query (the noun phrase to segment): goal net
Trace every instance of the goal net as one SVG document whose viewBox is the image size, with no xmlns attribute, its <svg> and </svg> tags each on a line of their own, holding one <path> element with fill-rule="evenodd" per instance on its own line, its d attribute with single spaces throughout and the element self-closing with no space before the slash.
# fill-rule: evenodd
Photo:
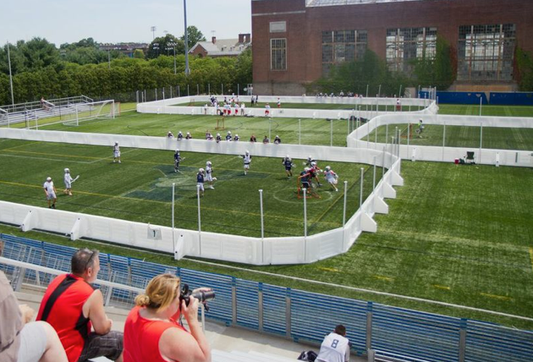
<svg viewBox="0 0 533 362">
<path fill-rule="evenodd" d="M 61 117 L 61 124 L 68 126 L 78 126 L 80 122 L 103 119 L 113 119 L 120 115 L 120 102 L 116 102 L 113 100 L 71 104 L 63 108 L 64 113 Z"/>
</svg>

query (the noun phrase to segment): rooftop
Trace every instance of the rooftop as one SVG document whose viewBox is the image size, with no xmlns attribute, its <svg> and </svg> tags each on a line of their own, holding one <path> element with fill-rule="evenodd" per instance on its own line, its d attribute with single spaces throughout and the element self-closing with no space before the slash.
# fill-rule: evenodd
<svg viewBox="0 0 533 362">
<path fill-rule="evenodd" d="M 365 4 L 386 3 L 400 2 L 415 1 L 427 1 L 425 0 L 306 0 L 306 6 L 309 7 L 334 6 L 347 5 Z"/>
</svg>

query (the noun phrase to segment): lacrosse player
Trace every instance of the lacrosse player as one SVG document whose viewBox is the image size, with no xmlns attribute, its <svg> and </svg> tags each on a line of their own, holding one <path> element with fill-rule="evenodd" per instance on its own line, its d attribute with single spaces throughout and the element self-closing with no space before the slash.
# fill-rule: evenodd
<svg viewBox="0 0 533 362">
<path fill-rule="evenodd" d="M 286 157 L 282 159 L 282 163 L 285 167 L 285 169 L 287 176 L 288 179 L 293 176 L 292 171 L 293 164 L 291 159 L 288 154 Z"/>
<path fill-rule="evenodd" d="M 56 191 L 56 189 L 53 182 L 51 177 L 47 177 L 46 181 L 43 185 L 44 190 L 46 197 L 48 201 L 48 207 L 51 208 L 55 209 L 56 207 L 55 205 L 57 200 Z"/>
<path fill-rule="evenodd" d="M 64 171 L 65 172 L 64 176 L 64 180 L 65 188 L 64 193 L 70 195 L 68 196 L 72 196 L 72 190 L 71 192 L 72 187 L 72 183 L 74 180 L 71 176 L 69 168 L 65 168 Z"/>
<path fill-rule="evenodd" d="M 113 147 L 113 154 L 114 158 L 113 159 L 113 163 L 114 163 L 118 160 L 119 165 L 121 163 L 120 154 L 120 148 L 118 142 L 115 142 L 115 145 Z"/>
<path fill-rule="evenodd" d="M 243 158 L 244 166 L 244 175 L 247 175 L 248 170 L 249 170 L 252 157 L 249 152 L 250 151 L 246 150 L 245 154 L 240 156 Z"/>
<path fill-rule="evenodd" d="M 204 196 L 204 169 L 202 168 L 200 168 L 198 173 L 197 174 L 197 184 L 199 187 L 200 192 L 201 190 L 201 196 Z"/>
<path fill-rule="evenodd" d="M 216 177 L 213 177 L 213 170 L 211 161 L 207 161 L 206 163 L 206 167 L 205 172 L 206 172 L 206 176 L 205 178 L 208 183 L 209 181 L 209 187 L 210 189 L 214 189 L 213 182 L 217 180 Z"/>
<path fill-rule="evenodd" d="M 180 153 L 179 149 L 176 149 L 174 156 L 174 172 L 180 172 L 179 170 L 179 166 L 180 162 L 182 159 L 180 155 Z"/>
<path fill-rule="evenodd" d="M 326 166 L 324 174 L 325 174 L 325 177 L 328 182 L 335 190 L 337 192 L 339 191 L 337 187 L 336 186 L 338 182 L 338 175 L 332 170 L 330 166 Z"/>
</svg>

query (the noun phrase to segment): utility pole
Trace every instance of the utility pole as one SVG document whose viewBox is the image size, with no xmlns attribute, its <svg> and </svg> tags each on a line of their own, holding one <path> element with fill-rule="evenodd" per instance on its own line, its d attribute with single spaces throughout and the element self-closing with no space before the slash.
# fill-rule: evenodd
<svg viewBox="0 0 533 362">
<path fill-rule="evenodd" d="M 187 21 L 186 1 L 187 0 L 184 0 L 184 14 L 185 40 L 185 75 L 188 76 L 190 75 L 189 61 L 188 54 L 188 40 Z"/>
<path fill-rule="evenodd" d="M 13 85 L 12 74 L 10 56 L 10 51 L 9 46 L 10 48 L 9 40 L 7 43 L 8 67 L 9 67 L 9 74 L 10 82 L 11 94 L 12 104 L 14 107 L 14 96 Z"/>
<path fill-rule="evenodd" d="M 153 34 L 153 40 L 155 40 L 155 36 L 156 26 L 151 26 L 151 30 Z"/>
</svg>

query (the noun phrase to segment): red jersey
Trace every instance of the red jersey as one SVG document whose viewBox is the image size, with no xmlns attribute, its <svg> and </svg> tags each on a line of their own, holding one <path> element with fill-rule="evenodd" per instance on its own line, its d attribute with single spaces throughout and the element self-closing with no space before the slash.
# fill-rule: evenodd
<svg viewBox="0 0 533 362">
<path fill-rule="evenodd" d="M 136 306 L 131 310 L 125 322 L 124 329 L 124 355 L 123 353 L 124 362 L 143 362 L 147 361 L 154 362 L 166 362 L 161 355 L 159 348 L 159 342 L 162 335 L 168 328 L 177 328 L 186 331 L 183 327 L 173 320 L 171 322 L 159 320 L 144 319 L 140 314 L 141 307 Z"/>
<path fill-rule="evenodd" d="M 46 291 L 40 306 L 37 320 L 47 321 L 56 331 L 66 352 L 69 362 L 77 362 L 83 349 L 85 341 L 91 331 L 92 326 L 90 320 L 84 317 L 82 309 L 84 304 L 94 291 L 94 288 L 80 277 L 70 274 L 65 274 L 57 277 L 52 281 Z"/>
</svg>

